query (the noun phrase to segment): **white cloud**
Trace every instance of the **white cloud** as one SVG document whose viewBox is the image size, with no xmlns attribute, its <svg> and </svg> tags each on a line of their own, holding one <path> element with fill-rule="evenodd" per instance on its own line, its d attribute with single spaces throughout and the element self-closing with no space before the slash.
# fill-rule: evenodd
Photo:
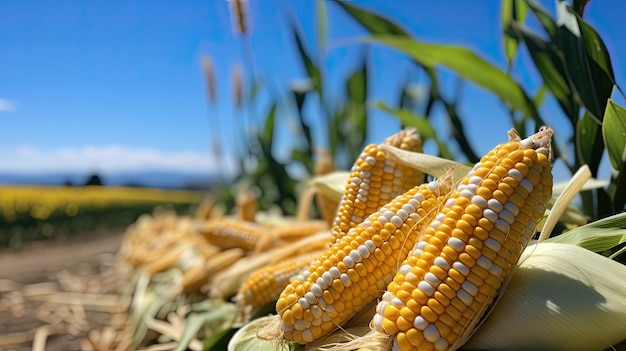
<svg viewBox="0 0 626 351">
<path fill-rule="evenodd" d="M 216 173 L 220 170 L 226 170 L 230 172 L 234 169 L 234 162 L 230 160 L 217 160 L 209 154 L 191 151 L 175 152 L 164 151 L 151 148 L 133 148 L 119 145 L 97 146 L 86 146 L 75 148 L 45 149 L 27 145 L 12 147 L 0 147 L 0 173 L 30 173 L 53 172 L 123 172 L 160 171 L 194 173 Z"/>
<path fill-rule="evenodd" d="M 11 112 L 16 110 L 18 108 L 17 107 L 16 103 L 10 100 L 6 99 L 0 98 L 0 112 Z"/>
</svg>

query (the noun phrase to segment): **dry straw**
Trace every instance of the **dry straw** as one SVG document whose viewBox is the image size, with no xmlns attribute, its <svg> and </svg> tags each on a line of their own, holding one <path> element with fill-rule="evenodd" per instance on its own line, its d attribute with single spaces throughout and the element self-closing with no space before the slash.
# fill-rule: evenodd
<svg viewBox="0 0 626 351">
<path fill-rule="evenodd" d="M 208 100 L 212 103 L 216 103 L 216 81 L 214 71 L 214 66 L 211 58 L 207 56 L 203 56 L 201 60 L 202 66 L 204 73 L 207 85 L 207 92 Z"/>
<path fill-rule="evenodd" d="M 246 35 L 249 29 L 246 4 L 247 0 L 228 0 L 230 7 L 231 19 L 235 33 L 242 35 Z"/>
<path fill-rule="evenodd" d="M 234 97 L 235 107 L 239 110 L 243 105 L 242 76 L 242 68 L 238 65 L 234 65 L 232 72 L 232 80 Z"/>
</svg>

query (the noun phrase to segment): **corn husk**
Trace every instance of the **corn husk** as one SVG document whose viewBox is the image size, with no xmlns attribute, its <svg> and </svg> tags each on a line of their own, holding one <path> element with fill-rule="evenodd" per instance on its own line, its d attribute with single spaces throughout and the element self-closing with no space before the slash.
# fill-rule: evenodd
<svg viewBox="0 0 626 351">
<path fill-rule="evenodd" d="M 578 169 L 578 170 L 572 177 L 572 178 L 565 187 L 562 193 L 561 192 L 551 208 L 551 213 L 546 220 L 541 230 L 538 240 L 540 242 L 548 238 L 563 213 L 567 208 L 567 206 L 575 196 L 577 196 L 580 190 L 583 186 L 591 177 L 591 172 L 588 166 L 584 165 Z"/>
<path fill-rule="evenodd" d="M 347 180 L 350 175 L 350 172 L 340 171 L 335 171 L 323 175 L 319 175 L 314 177 L 309 180 L 308 185 L 312 187 L 316 188 L 319 193 L 324 195 L 333 201 L 339 202 L 345 191 L 346 183 Z"/>
<path fill-rule="evenodd" d="M 327 230 L 304 238 L 298 241 L 274 248 L 259 254 L 242 258 L 226 269 L 216 274 L 211 279 L 209 283 L 211 288 L 210 292 L 210 296 L 216 298 L 225 298 L 236 294 L 239 288 L 250 274 L 259 267 L 301 254 L 318 250 L 324 249 L 330 236 Z"/>
<path fill-rule="evenodd" d="M 457 181 L 463 178 L 471 169 L 469 166 L 450 160 L 422 153 L 408 151 L 388 145 L 381 145 L 381 149 L 386 152 L 391 156 L 395 158 L 397 162 L 401 163 L 427 174 L 437 177 L 437 178 L 445 174 L 448 170 L 453 169 L 453 181 Z"/>
<path fill-rule="evenodd" d="M 276 323 L 280 323 L 280 318 L 274 315 L 274 316 L 261 317 L 252 321 L 244 326 L 235 333 L 228 344 L 228 351 L 298 351 L 304 348 L 300 345 L 286 341 L 280 337 L 271 340 L 267 340 L 257 337 L 257 333 L 268 327 L 268 325 L 272 325 Z"/>
<path fill-rule="evenodd" d="M 483 324 L 462 349 L 509 350 L 513 349 L 534 350 L 603 350 L 626 339 L 626 266 L 590 251 L 574 245 L 553 243 L 541 243 L 527 248 L 507 288 Z"/>
<path fill-rule="evenodd" d="M 571 230 L 563 234 L 547 239 L 544 243 L 560 243 L 576 245 L 595 252 L 602 252 L 610 249 L 622 243 L 626 242 L 626 212 L 618 214 L 601 219 L 588 224 Z"/>
</svg>

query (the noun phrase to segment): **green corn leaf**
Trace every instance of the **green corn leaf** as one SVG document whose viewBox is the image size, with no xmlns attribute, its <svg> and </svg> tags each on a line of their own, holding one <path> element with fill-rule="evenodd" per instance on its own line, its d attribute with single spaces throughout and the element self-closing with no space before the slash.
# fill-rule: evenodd
<svg viewBox="0 0 626 351">
<path fill-rule="evenodd" d="M 292 29 L 298 52 L 301 60 L 304 66 L 306 72 L 311 79 L 314 87 L 318 93 L 321 99 L 323 96 L 322 81 L 322 77 L 321 73 L 319 69 L 315 64 L 311 57 L 307 52 L 305 48 L 304 43 L 298 30 L 295 24 L 295 20 L 293 20 Z"/>
<path fill-rule="evenodd" d="M 277 106 L 274 103 L 270 109 L 267 114 L 265 119 L 265 123 L 262 138 L 266 143 L 271 143 L 273 139 L 275 127 L 275 119 Z"/>
<path fill-rule="evenodd" d="M 431 139 L 437 143 L 440 156 L 446 159 L 453 159 L 455 158 L 448 148 L 447 145 L 438 138 L 436 133 L 428 120 L 423 116 L 419 116 L 408 110 L 404 109 L 393 109 L 382 102 L 377 102 L 376 107 L 391 114 L 399 120 L 403 126 L 409 126 L 417 129 L 423 141 Z"/>
<path fill-rule="evenodd" d="M 532 12 L 540 23 L 548 35 L 551 38 L 555 35 L 557 27 L 556 23 L 546 9 L 545 9 L 538 3 L 534 0 L 525 0 L 528 7 Z"/>
<path fill-rule="evenodd" d="M 604 140 L 612 167 L 616 170 L 620 170 L 626 159 L 626 109 L 612 101 L 609 101 L 606 108 L 604 116 L 605 119 L 602 125 L 602 129 Z"/>
<path fill-rule="evenodd" d="M 203 351 L 213 351 L 222 350 L 226 349 L 229 342 L 237 330 L 233 328 L 222 328 L 224 329 L 217 330 L 203 341 Z"/>
<path fill-rule="evenodd" d="M 480 156 L 475 152 L 473 147 L 471 143 L 466 136 L 464 124 L 462 118 L 458 115 L 456 103 L 450 103 L 444 102 L 445 107 L 447 114 L 451 127 L 452 134 L 459 145 L 461 150 L 467 158 L 469 163 L 475 163 L 480 160 Z"/>
<path fill-rule="evenodd" d="M 585 111 L 583 117 L 578 120 L 576 126 L 576 140 L 577 154 L 579 163 L 588 165 L 593 175 L 596 175 L 604 148 L 601 131 L 601 127 L 588 111 Z"/>
<path fill-rule="evenodd" d="M 611 96 L 615 82 L 615 78 L 609 53 L 602 39 L 594 28 L 577 16 L 578 25 L 580 29 L 582 39 L 587 56 L 587 59 L 598 101 L 601 109 L 604 109 L 607 99 Z"/>
<path fill-rule="evenodd" d="M 611 164 L 614 170 L 610 185 L 608 189 L 608 194 L 612 199 L 615 210 L 623 210 L 626 203 L 626 109 L 610 100 L 609 101 L 605 113 L 602 128 L 604 142 L 606 146 Z"/>
<path fill-rule="evenodd" d="M 367 61 L 364 59 L 361 67 L 351 74 L 347 81 L 347 98 L 357 104 L 364 106 L 367 98 Z"/>
<path fill-rule="evenodd" d="M 579 109 L 574 99 L 562 61 L 562 55 L 554 45 L 542 39 L 527 28 L 514 23 L 510 28 L 522 38 L 535 65 L 542 77 L 545 85 L 552 93 L 559 103 L 561 107 L 573 124 L 578 118 Z"/>
<path fill-rule="evenodd" d="M 496 94 L 513 108 L 530 117 L 538 118 L 537 111 L 531 100 L 520 86 L 506 73 L 483 59 L 468 49 L 460 46 L 431 44 L 420 42 L 408 37 L 384 35 L 372 35 L 371 40 L 387 45 L 405 53 L 419 64 L 431 69 L 437 66 L 443 66 L 452 70 L 461 77 L 469 80 Z"/>
<path fill-rule="evenodd" d="M 600 123 L 602 117 L 603 109 L 601 100 L 598 95 L 599 91 L 596 87 L 588 59 L 585 44 L 582 39 L 581 32 L 576 15 L 572 13 L 567 3 L 559 1 L 557 4 L 557 30 L 553 39 L 555 43 L 563 53 L 565 67 L 568 73 L 568 77 L 581 101 L 592 117 Z M 604 96 L 604 102 L 610 96 Z"/>
<path fill-rule="evenodd" d="M 326 5 L 326 0 L 316 0 L 317 28 L 317 46 L 318 54 L 322 56 L 326 51 L 326 40 L 328 28 L 328 21 Z"/>
<path fill-rule="evenodd" d="M 543 242 L 548 243 L 560 243 L 576 245 L 595 252 L 602 252 L 609 250 L 622 243 L 626 242 L 626 213 L 620 213 L 615 215 L 605 218 L 571 230 L 565 233 L 548 239 Z"/>
<path fill-rule="evenodd" d="M 308 173 L 308 174 L 312 174 L 314 165 L 313 164 L 312 158 L 310 153 L 301 150 L 295 149 L 293 149 L 291 153 L 290 161 L 296 161 L 302 164 L 306 169 Z"/>
<path fill-rule="evenodd" d="M 502 4 L 501 14 L 502 26 L 504 30 L 503 38 L 506 56 L 509 63 L 512 61 L 515 56 L 519 42 L 518 36 L 512 35 L 509 29 L 512 23 L 516 22 L 523 23 L 526 17 L 528 6 L 523 0 L 504 0 L 500 3 Z"/>
<path fill-rule="evenodd" d="M 573 0 L 573 8 L 576 13 L 581 17 L 583 17 L 585 7 L 589 1 L 590 0 Z"/>
<path fill-rule="evenodd" d="M 409 110 L 405 109 L 394 109 L 388 106 L 383 102 L 377 102 L 375 106 L 380 109 L 384 111 L 389 113 L 395 117 L 400 121 L 402 125 L 416 128 L 418 131 L 422 140 L 424 140 L 436 138 L 436 134 L 429 121 L 423 116 L 417 115 L 413 112 Z"/>
<path fill-rule="evenodd" d="M 548 92 L 548 88 L 544 85 L 542 85 L 539 89 L 535 95 L 534 99 L 533 97 L 533 104 L 534 102 L 535 106 L 540 107 L 543 103 L 544 99 L 545 101 L 546 93 Z"/>
<path fill-rule="evenodd" d="M 402 36 L 408 36 L 407 32 L 391 21 L 370 12 L 365 11 L 351 5 L 345 1 L 340 1 L 336 0 L 334 2 L 344 9 L 349 14 L 359 23 L 369 31 L 374 34 L 386 34 Z"/>
<path fill-rule="evenodd" d="M 236 304 L 224 303 L 215 306 L 213 310 L 201 313 L 194 312 L 189 314 L 185 319 L 185 327 L 183 333 L 175 350 L 173 351 L 182 351 L 187 350 L 187 347 L 191 341 L 205 325 L 211 325 L 213 330 L 229 329 L 225 324 L 236 311 Z"/>
</svg>

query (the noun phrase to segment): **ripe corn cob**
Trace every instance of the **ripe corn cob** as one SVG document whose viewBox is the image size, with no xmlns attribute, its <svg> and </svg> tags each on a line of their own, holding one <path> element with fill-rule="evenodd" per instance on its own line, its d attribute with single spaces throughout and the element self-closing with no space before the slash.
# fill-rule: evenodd
<svg viewBox="0 0 626 351">
<path fill-rule="evenodd" d="M 248 187 L 242 187 L 238 192 L 236 198 L 236 215 L 238 220 L 242 221 L 251 222 L 255 222 L 256 215 L 258 211 L 258 205 L 257 200 L 251 189 Z"/>
<path fill-rule="evenodd" d="M 371 144 L 365 148 L 352 167 L 350 176 L 348 179 L 344 194 L 339 204 L 336 217 L 331 230 L 331 243 L 336 242 L 349 231 L 394 198 L 424 181 L 424 174 L 414 169 L 399 163 L 380 149 L 379 145 Z M 412 128 L 406 128 L 386 139 L 383 144 L 393 146 L 407 151 L 422 152 L 422 142 L 417 131 Z"/>
<path fill-rule="evenodd" d="M 294 242 L 303 238 L 328 229 L 326 222 L 319 220 L 297 220 L 287 224 L 283 224 L 266 229 L 266 234 L 257 240 L 255 251 L 257 253 L 262 252 L 285 243 Z"/>
<path fill-rule="evenodd" d="M 261 226 L 255 223 L 224 219 L 209 222 L 197 230 L 208 240 L 206 241 L 222 249 L 241 248 L 247 251 L 251 251 L 255 249 L 256 245 L 259 240 L 265 233 Z"/>
<path fill-rule="evenodd" d="M 181 281 L 182 293 L 188 293 L 198 291 L 207 283 L 208 279 L 221 271 L 226 269 L 245 255 L 245 251 L 240 248 L 232 248 L 216 253 L 207 259 L 198 251 L 196 255 L 190 255 L 181 259 L 178 264 L 179 268 L 183 270 L 183 275 Z"/>
<path fill-rule="evenodd" d="M 510 142 L 495 147 L 478 162 L 452 193 L 442 210 L 426 228 L 420 241 L 402 264 L 379 304 L 371 325 L 377 330 L 394 336 L 394 349 L 407 350 L 447 350 L 459 347 L 493 301 L 499 288 L 535 232 L 535 226 L 542 216 L 552 191 L 550 142 L 553 130 L 543 127 L 537 134 L 522 140 L 514 130 L 509 133 Z"/>
<path fill-rule="evenodd" d="M 268 235 L 273 238 L 287 242 L 292 242 L 321 231 L 328 230 L 328 228 L 325 222 L 320 220 L 307 220 L 303 221 L 296 221 L 287 225 L 276 226 L 268 230 Z"/>
<path fill-rule="evenodd" d="M 439 180 L 417 186 L 392 200 L 328 248 L 308 269 L 285 288 L 277 302 L 276 309 L 281 319 L 281 328 L 284 332 L 284 337 L 301 344 L 306 344 L 325 335 L 344 323 L 355 314 L 379 296 L 381 291 L 391 281 L 399 263 L 404 259 L 419 237 L 421 230 L 438 212 L 438 208 L 449 192 L 451 178 Z"/>
<path fill-rule="evenodd" d="M 248 321 L 253 312 L 266 304 L 277 300 L 280 294 L 289 283 L 293 277 L 304 271 L 313 261 L 319 257 L 321 251 L 316 251 L 311 253 L 307 253 L 288 260 L 283 261 L 260 268 L 250 274 L 240 288 L 236 298 L 241 321 L 244 323 Z"/>
</svg>

